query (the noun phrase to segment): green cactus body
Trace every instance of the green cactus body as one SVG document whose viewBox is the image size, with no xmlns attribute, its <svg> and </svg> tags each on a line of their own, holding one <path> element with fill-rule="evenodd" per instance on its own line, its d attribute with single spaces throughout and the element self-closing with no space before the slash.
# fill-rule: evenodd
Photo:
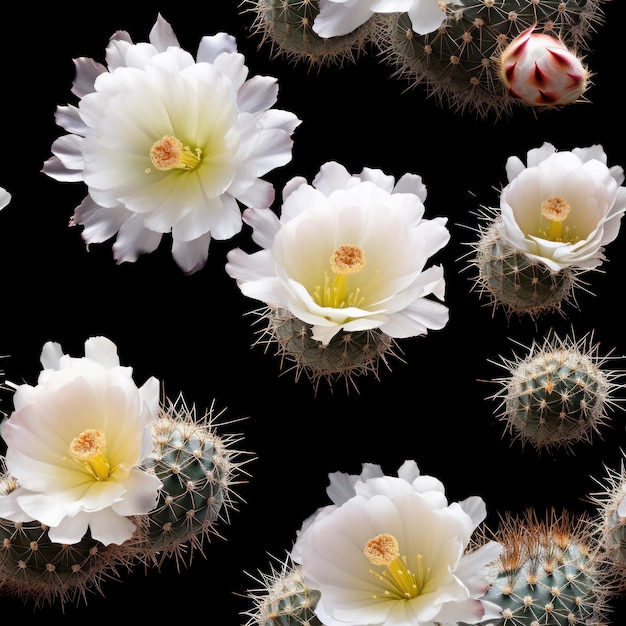
<svg viewBox="0 0 626 626">
<path fill-rule="evenodd" d="M 101 581 L 118 578 L 117 571 L 120 565 L 128 566 L 133 559 L 133 552 L 129 544 L 104 546 L 87 535 L 80 542 L 71 545 L 61 544 L 50 541 L 46 527 L 37 522 L 11 522 L 0 518 L 0 587 L 5 593 L 19 597 L 24 601 L 32 600 L 37 607 L 58 601 L 63 605 L 84 600 L 87 592 L 100 590 Z"/>
<path fill-rule="evenodd" d="M 593 434 L 608 420 L 607 410 L 618 373 L 605 371 L 600 367 L 604 361 L 598 355 L 598 346 L 590 347 L 586 338 L 578 342 L 570 339 L 562 340 L 555 335 L 545 340 L 543 345 L 534 343 L 526 357 L 504 362 L 511 375 L 500 380 L 502 388 L 494 397 L 501 400 L 499 419 L 506 423 L 506 430 L 524 443 L 530 442 L 536 449 L 564 446 L 568 448 L 580 440 L 590 442 Z"/>
<path fill-rule="evenodd" d="M 394 339 L 377 329 L 353 332 L 338 332 L 328 344 L 324 345 L 312 338 L 311 327 L 282 308 L 268 308 L 257 312 L 258 316 L 266 322 L 266 326 L 261 332 L 261 336 L 258 342 L 275 346 L 283 367 L 285 361 L 293 364 L 297 381 L 304 372 L 317 390 L 320 380 L 325 379 L 332 385 L 333 380 L 344 379 L 348 388 L 350 383 L 354 385 L 354 378 L 369 373 L 378 376 L 380 362 L 388 366 L 388 356 L 398 357 L 399 350 Z"/>
<path fill-rule="evenodd" d="M 552 272 L 545 266 L 533 261 L 519 251 L 509 248 L 504 242 L 502 236 L 502 218 L 498 216 L 480 230 L 480 237 L 474 247 L 476 254 L 472 261 L 477 271 L 475 285 L 481 297 L 487 297 L 493 309 L 501 308 L 508 317 L 526 315 L 534 319 L 546 314 L 561 310 L 564 305 L 575 303 L 574 292 L 580 284 L 579 272 L 571 268 L 566 268 L 558 272 Z"/>
<path fill-rule="evenodd" d="M 250 592 L 249 596 L 253 600 L 254 608 L 246 614 L 249 618 L 246 626 L 322 626 L 322 623 L 316 615 L 314 610 L 320 596 L 319 591 L 308 589 L 302 580 L 300 566 L 286 560 L 280 569 L 263 575 L 262 582 L 263 586 L 261 590 Z"/>
<path fill-rule="evenodd" d="M 557 38 L 573 49 L 586 50 L 595 25 L 604 20 L 601 5 L 607 0 L 464 0 L 464 6 L 448 3 L 446 7 L 447 18 L 437 31 L 423 35 L 413 32 L 408 14 L 391 14 L 382 29 L 379 44 L 384 59 L 396 69 L 396 74 L 410 81 L 413 85 L 422 84 L 438 102 L 458 111 L 471 110 L 482 116 L 489 114 L 508 115 L 519 102 L 509 94 L 498 73 L 500 52 L 515 36 L 536 23 L 537 30 Z"/>
<path fill-rule="evenodd" d="M 529 513 L 524 519 L 507 520 L 496 537 L 505 547 L 497 562 L 497 571 L 483 599 L 500 606 L 500 618 L 480 622 L 485 626 L 598 626 L 604 623 L 605 594 L 598 560 L 595 540 L 587 530 L 588 520 L 584 515 L 573 525 L 570 520 L 570 515 L 566 514 L 557 519 L 554 514 L 540 522 Z"/>
<path fill-rule="evenodd" d="M 232 439 L 218 436 L 213 424 L 215 417 L 210 410 L 201 420 L 196 420 L 194 408 L 188 408 L 182 399 L 177 402 L 161 408 L 159 417 L 153 426 L 153 451 L 146 465 L 147 470 L 155 473 L 163 482 L 157 505 L 146 517 L 145 543 L 141 550 L 153 563 L 161 564 L 166 557 L 174 555 L 178 559 L 182 558 L 187 546 L 201 551 L 204 540 L 211 534 L 216 533 L 215 526 L 221 520 L 227 518 L 228 509 L 233 505 L 232 492 L 232 478 L 241 465 L 233 460 L 238 453 L 231 449 Z"/>
<path fill-rule="evenodd" d="M 319 11 L 319 0 L 245 0 L 250 6 L 249 10 L 256 13 L 252 28 L 253 32 L 261 35 L 261 46 L 268 42 L 274 55 L 281 56 L 295 62 L 306 62 L 312 67 L 320 67 L 324 65 L 339 64 L 354 60 L 363 50 L 376 31 L 376 26 L 374 20 L 369 21 L 349 34 L 330 38 L 321 38 L 312 29 L 313 22 Z"/>
</svg>

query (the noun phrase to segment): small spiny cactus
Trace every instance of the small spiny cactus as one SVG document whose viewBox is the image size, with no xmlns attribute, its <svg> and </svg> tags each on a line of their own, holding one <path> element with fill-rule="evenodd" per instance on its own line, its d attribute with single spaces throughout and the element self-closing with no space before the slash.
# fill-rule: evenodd
<svg viewBox="0 0 626 626">
<path fill-rule="evenodd" d="M 233 487 L 242 468 L 241 453 L 231 448 L 239 437 L 218 435 L 215 426 L 216 415 L 212 408 L 200 419 L 196 419 L 196 407 L 188 407 L 183 398 L 179 397 L 178 401 L 161 406 L 159 416 L 152 428 L 153 436 L 153 451 L 146 465 L 147 470 L 156 474 L 163 483 L 156 507 L 146 515 L 146 528 L 144 532 L 144 542 L 137 552 L 154 564 L 159 565 L 168 557 L 173 556 L 179 562 L 185 557 L 190 561 L 194 551 L 202 551 L 204 542 L 210 535 L 217 534 L 216 524 L 221 521 L 228 521 L 229 512 L 235 505 Z"/>
<path fill-rule="evenodd" d="M 493 112 L 497 117 L 510 115 L 521 102 L 509 92 L 499 75 L 500 66 L 499 58 L 510 42 L 522 32 L 534 25 L 537 31 L 555 38 L 574 52 L 589 49 L 589 40 L 596 27 L 605 20 L 601 5 L 608 0 L 464 0 L 461 6 L 449 2 L 446 6 L 446 19 L 438 30 L 422 36 L 413 31 L 408 14 L 389 14 L 377 41 L 384 59 L 396 68 L 395 75 L 410 81 L 412 86 L 424 85 L 429 96 L 434 97 L 438 103 L 458 112 L 469 110 L 484 118 Z"/>
<path fill-rule="evenodd" d="M 556 272 L 552 271 L 546 266 L 528 258 L 523 252 L 513 249 L 508 245 L 502 234 L 503 225 L 501 216 L 491 216 L 487 213 L 481 215 L 482 223 L 478 229 L 478 240 L 471 244 L 474 254 L 469 264 L 478 272 L 472 277 L 474 288 L 482 298 L 486 298 L 494 313 L 498 309 L 503 310 L 508 319 L 514 315 L 525 316 L 535 319 L 543 315 L 562 311 L 564 306 L 576 306 L 575 292 L 582 284 L 580 276 L 584 271 L 573 267 L 568 267 Z"/>
<path fill-rule="evenodd" d="M 322 38 L 312 30 L 313 21 L 319 13 L 319 0 L 244 0 L 244 4 L 250 5 L 248 10 L 254 12 L 255 16 L 252 26 L 252 33 L 261 35 L 261 45 L 269 44 L 274 57 L 281 56 L 293 62 L 306 62 L 312 69 L 330 65 L 341 65 L 347 62 L 353 62 L 365 49 L 368 42 L 376 37 L 377 21 L 372 19 L 348 34 L 329 38 Z"/>
<path fill-rule="evenodd" d="M 368 374 L 378 377 L 379 367 L 381 363 L 388 367 L 388 357 L 400 358 L 400 351 L 395 340 L 378 329 L 350 332 L 339 331 L 326 346 L 313 339 L 310 326 L 283 308 L 269 307 L 254 312 L 267 325 L 259 332 L 260 336 L 256 343 L 275 346 L 277 355 L 281 360 L 281 369 L 286 363 L 291 363 L 297 382 L 304 372 L 317 392 L 320 380 L 326 380 L 331 388 L 334 380 L 343 380 L 348 390 L 350 385 L 357 387 L 353 378 Z"/>
<path fill-rule="evenodd" d="M 592 335 L 587 335 L 578 340 L 568 337 L 562 338 L 551 332 L 542 343 L 534 341 L 525 357 L 515 357 L 511 360 L 502 359 L 504 367 L 509 371 L 509 375 L 496 381 L 502 386 L 492 398 L 500 401 L 498 417 L 514 440 L 519 439 L 523 445 L 530 443 L 537 451 L 562 447 L 569 450 L 573 444 L 582 441 L 590 443 L 593 437 L 608 420 L 608 409 L 617 406 L 612 393 L 622 385 L 617 382 L 622 373 L 602 368 L 610 356 L 599 356 L 599 345 L 592 342 Z"/>
<path fill-rule="evenodd" d="M 322 626 L 322 623 L 316 615 L 314 610 L 320 595 L 319 591 L 308 589 L 302 580 L 300 565 L 293 563 L 288 556 L 279 568 L 273 567 L 269 573 L 262 573 L 259 581 L 261 585 L 260 589 L 250 591 L 249 596 L 253 603 L 253 608 L 245 614 L 249 618 L 246 626 Z"/>
<path fill-rule="evenodd" d="M 606 468 L 607 473 L 604 481 L 597 481 L 602 484 L 603 490 L 591 495 L 590 499 L 597 507 L 601 549 L 608 575 L 615 585 L 615 590 L 619 593 L 626 591 L 626 470 L 623 458 L 619 469 Z"/>
<path fill-rule="evenodd" d="M 479 623 L 483 626 L 601 626 L 606 624 L 607 600 L 606 581 L 598 560 L 598 546 L 589 517 L 584 514 L 575 517 L 566 511 L 557 516 L 554 510 L 540 520 L 533 510 L 528 510 L 524 516 L 503 518 L 494 538 L 505 547 L 494 565 L 494 572 L 490 586 L 483 599 L 493 603 L 501 608 L 501 618 L 489 619 Z"/>
</svg>

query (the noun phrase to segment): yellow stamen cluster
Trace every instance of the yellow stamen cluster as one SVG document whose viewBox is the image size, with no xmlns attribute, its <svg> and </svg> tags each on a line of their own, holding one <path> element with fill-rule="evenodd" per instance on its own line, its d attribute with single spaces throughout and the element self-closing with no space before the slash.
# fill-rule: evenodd
<svg viewBox="0 0 626 626">
<path fill-rule="evenodd" d="M 353 292 L 348 293 L 347 286 L 347 276 L 362 270 L 365 264 L 365 255 L 361 248 L 351 245 L 341 245 L 335 250 L 330 259 L 331 270 L 335 276 L 332 285 L 327 271 L 324 275 L 324 286 L 317 285 L 312 296 L 318 305 L 327 307 L 340 308 L 359 306 L 363 299 L 360 295 L 360 288 L 356 288 Z"/>
<path fill-rule="evenodd" d="M 69 448 L 71 458 L 78 463 L 97 480 L 107 480 L 111 472 L 110 464 L 106 455 L 106 440 L 103 432 L 97 429 L 87 429 L 71 441 Z"/>
<path fill-rule="evenodd" d="M 422 555 L 416 555 L 417 565 L 417 573 L 409 570 L 406 563 L 406 557 L 400 555 L 398 542 L 393 535 L 383 533 L 369 540 L 364 549 L 364 554 L 372 565 L 385 566 L 386 570 L 379 572 L 370 569 L 371 574 L 375 576 L 383 586 L 384 597 L 407 600 L 419 596 L 423 591 L 430 577 L 431 568 L 424 568 Z"/>
<path fill-rule="evenodd" d="M 541 205 L 541 215 L 549 220 L 549 226 L 546 235 L 548 240 L 555 241 L 563 241 L 562 223 L 566 220 L 569 214 L 571 207 L 564 199 L 558 196 L 553 196 L 543 201 Z"/>
<path fill-rule="evenodd" d="M 202 156 L 201 150 L 197 147 L 193 152 L 189 146 L 185 146 L 178 138 L 174 136 L 167 135 L 154 143 L 150 151 L 150 158 L 155 168 L 162 171 L 174 169 L 192 170 L 200 163 Z M 147 168 L 146 173 L 151 172 L 150 168 Z"/>
</svg>

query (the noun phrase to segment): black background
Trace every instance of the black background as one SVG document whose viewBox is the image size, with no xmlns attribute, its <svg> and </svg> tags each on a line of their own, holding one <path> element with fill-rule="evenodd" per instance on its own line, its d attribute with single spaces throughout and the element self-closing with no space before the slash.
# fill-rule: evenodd
<svg viewBox="0 0 626 626">
<path fill-rule="evenodd" d="M 245 596 L 259 570 L 268 572 L 273 555 L 282 559 L 305 518 L 328 501 L 325 492 L 329 471 L 359 473 L 362 462 L 378 463 L 392 475 L 405 459 L 415 459 L 423 471 L 444 481 L 451 501 L 479 494 L 487 503 L 490 524 L 501 514 L 535 510 L 594 511 L 588 499 L 609 468 L 619 467 L 626 444 L 623 409 L 615 412 L 593 444 L 541 454 L 511 441 L 494 415 L 497 404 L 489 398 L 499 387 L 490 381 L 507 373 L 495 363 L 518 353 L 552 329 L 564 335 L 573 329 L 578 338 L 592 331 L 602 354 L 625 355 L 623 286 L 626 267 L 623 232 L 608 248 L 603 271 L 586 275 L 590 293 L 577 290 L 577 305 L 539 319 L 507 318 L 477 296 L 467 262 L 481 206 L 495 206 L 506 179 L 504 165 L 510 154 L 526 159 L 526 152 L 548 140 L 561 151 L 601 143 L 611 164 L 626 167 L 626 146 L 623 137 L 623 0 L 604 4 L 606 23 L 599 27 L 585 60 L 594 74 L 588 102 L 538 114 L 520 107 L 513 116 L 499 120 L 451 112 L 402 80 L 371 50 L 346 65 L 315 70 L 273 55 L 250 28 L 254 15 L 242 11 L 235 0 L 199 3 L 160 2 L 129 9 L 130 4 L 46 3 L 35 12 L 25 3 L 18 5 L 1 41 L 3 145 L 0 182 L 14 197 L 0 215 L 0 264 L 4 286 L 0 322 L 0 352 L 8 380 L 35 384 L 40 368 L 39 355 L 45 341 L 59 341 L 66 352 L 80 357 L 87 337 L 104 334 L 117 344 L 122 364 L 133 366 L 136 383 L 156 375 L 172 400 L 180 393 L 202 413 L 212 405 L 224 410 L 222 433 L 242 435 L 236 447 L 245 452 L 246 483 L 235 488 L 241 500 L 201 555 L 180 571 L 169 561 L 159 573 L 138 568 L 103 587 L 104 596 L 89 595 L 87 606 L 65 607 L 65 623 L 82 623 L 92 617 L 155 619 L 170 610 L 180 620 L 201 620 L 226 626 L 244 623 L 252 603 Z M 172 261 L 168 236 L 157 251 L 131 264 L 114 264 L 110 242 L 85 248 L 78 228 L 68 228 L 68 220 L 86 192 L 82 183 L 60 183 L 40 173 L 54 139 L 64 132 L 53 122 L 56 105 L 76 102 L 70 92 L 75 57 L 86 55 L 102 62 L 109 37 L 118 29 L 127 30 L 135 42 L 146 41 L 159 11 L 172 26 L 183 48 L 195 54 L 201 36 L 224 31 L 236 36 L 251 73 L 278 77 L 280 89 L 277 107 L 293 112 L 303 121 L 296 131 L 292 162 L 266 175 L 279 191 L 296 174 L 311 180 L 324 161 L 337 160 L 354 173 L 373 166 L 397 177 L 408 171 L 421 175 L 427 187 L 426 217 L 448 216 L 452 240 L 434 261 L 444 264 L 450 320 L 443 330 L 400 342 L 405 362 L 390 360 L 391 371 L 357 379 L 358 392 L 321 385 L 316 396 L 306 377 L 296 382 L 290 372 L 281 375 L 278 358 L 258 346 L 250 312 L 261 304 L 245 298 L 224 269 L 227 251 L 238 246 L 253 250 L 248 227 L 230 241 L 212 241 L 207 267 L 188 277 Z M 39 620 L 62 615 L 58 605 L 35 611 L 14 598 L 0 597 L 0 609 Z M 617 599 L 611 624 L 621 624 L 626 614 Z M 622 358 L 607 364 L 613 369 L 624 369 Z M 4 410 L 11 410 L 11 397 L 4 397 Z"/>
</svg>

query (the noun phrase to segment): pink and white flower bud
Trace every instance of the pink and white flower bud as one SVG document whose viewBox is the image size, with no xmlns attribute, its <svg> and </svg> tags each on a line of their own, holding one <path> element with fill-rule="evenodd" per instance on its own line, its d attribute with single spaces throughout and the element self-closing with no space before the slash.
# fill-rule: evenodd
<svg viewBox="0 0 626 626">
<path fill-rule="evenodd" d="M 530 105 L 539 106 L 559 106 L 569 104 L 579 99 L 587 88 L 590 74 L 580 58 L 560 40 L 547 34 L 534 32 L 535 24 L 518 35 L 501 53 L 499 67 L 500 77 L 512 96 Z"/>
</svg>

